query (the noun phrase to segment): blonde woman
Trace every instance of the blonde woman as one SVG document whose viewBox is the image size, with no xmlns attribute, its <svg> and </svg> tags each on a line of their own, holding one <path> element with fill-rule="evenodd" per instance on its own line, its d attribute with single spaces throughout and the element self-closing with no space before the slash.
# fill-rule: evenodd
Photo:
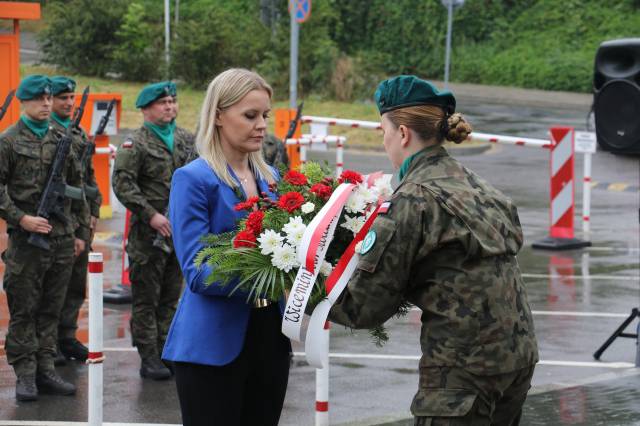
<svg viewBox="0 0 640 426">
<path fill-rule="evenodd" d="M 222 287 L 215 285 L 205 286 L 204 282 L 210 271 L 206 266 L 199 269 L 194 266 L 194 258 L 202 248 L 200 237 L 209 233 L 221 233 L 233 230 L 237 220 L 247 213 L 233 210 L 236 203 L 264 192 L 275 199 L 268 186 L 278 178 L 275 170 L 266 164 L 261 154 L 261 147 L 266 134 L 266 123 L 271 106 L 272 89 L 258 74 L 242 69 L 230 69 L 220 74 L 209 84 L 201 112 L 196 142 L 199 158 L 174 173 L 170 201 L 170 215 L 175 249 L 187 284 L 171 326 L 162 358 L 174 362 L 177 387 L 184 425 L 278 425 L 288 380 L 290 343 L 280 332 L 281 314 L 279 306 L 260 299 L 254 304 L 246 304 L 246 294 L 228 294 L 232 286 Z"/>
</svg>

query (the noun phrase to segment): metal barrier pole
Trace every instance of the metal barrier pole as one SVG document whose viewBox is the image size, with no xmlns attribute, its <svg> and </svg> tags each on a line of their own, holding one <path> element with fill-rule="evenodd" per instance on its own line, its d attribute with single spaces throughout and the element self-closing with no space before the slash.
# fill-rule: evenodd
<svg viewBox="0 0 640 426">
<path fill-rule="evenodd" d="M 102 253 L 91 252 L 89 255 L 88 269 L 89 273 L 89 350 L 87 362 L 89 366 L 88 399 L 88 422 L 89 426 L 102 426 L 103 418 L 103 361 L 104 359 L 103 350 L 103 258 Z"/>
<path fill-rule="evenodd" d="M 326 367 L 321 369 L 316 369 L 316 403 L 315 426 L 329 426 L 329 355 L 328 357 L 329 351 L 327 350 L 327 357 L 325 363 Z M 330 330 L 330 323 L 326 320 L 324 327 L 323 340 L 322 344 L 329 348 Z"/>
<path fill-rule="evenodd" d="M 591 153 L 584 153 L 583 178 L 583 207 L 582 205 L 583 213 L 582 217 L 583 221 L 583 232 L 588 240 L 588 235 L 590 232 L 590 206 L 591 184 L 591 171 L 592 167 L 591 160 Z"/>
</svg>

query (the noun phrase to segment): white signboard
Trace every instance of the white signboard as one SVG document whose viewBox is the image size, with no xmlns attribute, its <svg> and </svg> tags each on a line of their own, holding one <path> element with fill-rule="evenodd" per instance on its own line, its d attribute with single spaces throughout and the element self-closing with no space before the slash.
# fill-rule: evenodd
<svg viewBox="0 0 640 426">
<path fill-rule="evenodd" d="M 95 101 L 94 103 L 90 133 L 90 135 L 94 135 L 97 129 L 102 118 L 106 113 L 109 101 Z M 109 120 L 105 129 L 104 134 L 111 136 L 117 135 L 117 127 L 116 122 L 117 110 L 117 103 L 112 110 Z"/>
<path fill-rule="evenodd" d="M 596 153 L 597 140 L 596 139 L 596 134 L 592 132 L 575 131 L 575 143 L 574 147 L 576 152 L 581 153 Z"/>
</svg>

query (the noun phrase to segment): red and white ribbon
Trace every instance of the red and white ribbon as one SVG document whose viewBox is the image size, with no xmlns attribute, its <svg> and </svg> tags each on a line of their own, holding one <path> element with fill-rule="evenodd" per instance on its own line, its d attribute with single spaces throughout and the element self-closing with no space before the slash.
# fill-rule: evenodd
<svg viewBox="0 0 640 426">
<path fill-rule="evenodd" d="M 306 229 L 298 250 L 298 259 L 301 265 L 293 284 L 283 315 L 282 331 L 284 335 L 296 341 L 301 341 L 302 320 L 318 274 L 344 206 L 356 185 L 344 183 L 335 190 L 328 201 L 309 224 Z"/>
</svg>

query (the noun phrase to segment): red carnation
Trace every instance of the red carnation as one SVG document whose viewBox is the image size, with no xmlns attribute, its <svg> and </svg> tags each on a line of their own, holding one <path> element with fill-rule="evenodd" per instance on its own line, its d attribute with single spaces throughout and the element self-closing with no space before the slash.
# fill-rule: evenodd
<svg viewBox="0 0 640 426">
<path fill-rule="evenodd" d="M 298 192 L 293 192 L 293 191 L 285 194 L 280 197 L 277 204 L 281 209 L 285 210 L 290 213 L 299 208 L 305 201 L 303 196 Z"/>
<path fill-rule="evenodd" d="M 236 211 L 247 210 L 252 210 L 255 204 L 259 201 L 259 197 L 255 196 L 254 197 L 250 197 L 247 201 L 237 203 L 234 208 Z"/>
<path fill-rule="evenodd" d="M 285 174 L 284 179 L 287 182 L 293 185 L 299 186 L 306 185 L 308 182 L 307 177 L 303 174 L 294 170 L 290 170 Z"/>
<path fill-rule="evenodd" d="M 332 191 L 331 187 L 320 183 L 313 185 L 310 189 L 310 191 L 320 198 L 327 200 L 329 199 L 332 193 Z"/>
<path fill-rule="evenodd" d="M 343 171 L 339 178 L 339 183 L 340 183 L 349 182 L 347 183 L 357 184 L 363 182 L 363 179 L 362 175 L 354 171 L 348 170 L 344 170 L 346 171 Z"/>
<path fill-rule="evenodd" d="M 259 210 L 253 212 L 248 215 L 246 222 L 246 229 L 252 232 L 256 236 L 260 234 L 262 230 L 262 224 L 264 217 L 264 212 Z"/>
<path fill-rule="evenodd" d="M 249 230 L 245 230 L 239 232 L 235 237 L 233 241 L 233 248 L 250 247 L 248 248 L 256 247 L 256 236 Z"/>
</svg>

